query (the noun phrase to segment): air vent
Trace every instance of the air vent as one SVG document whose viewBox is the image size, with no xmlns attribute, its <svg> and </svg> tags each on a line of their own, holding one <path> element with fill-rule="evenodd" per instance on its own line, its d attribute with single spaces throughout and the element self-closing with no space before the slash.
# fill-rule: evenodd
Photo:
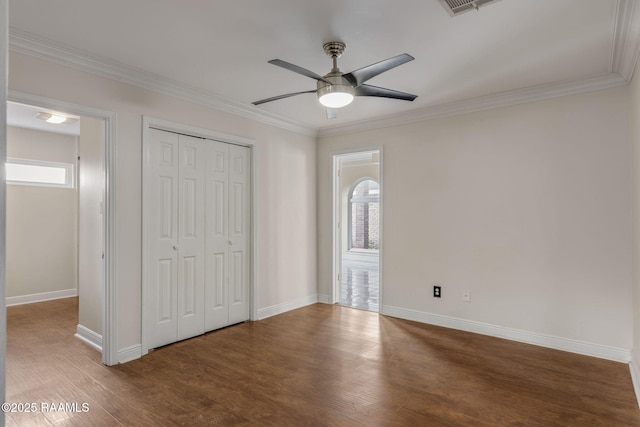
<svg viewBox="0 0 640 427">
<path fill-rule="evenodd" d="M 499 0 L 440 0 L 440 1 L 444 7 L 451 16 L 455 16 L 470 10 L 478 10 L 481 6 L 498 1 Z"/>
</svg>

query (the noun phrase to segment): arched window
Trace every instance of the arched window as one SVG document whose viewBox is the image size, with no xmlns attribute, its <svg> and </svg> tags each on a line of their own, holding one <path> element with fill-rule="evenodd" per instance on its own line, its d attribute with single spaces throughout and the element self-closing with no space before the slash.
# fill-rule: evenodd
<svg viewBox="0 0 640 427">
<path fill-rule="evenodd" d="M 377 182 L 371 179 L 365 179 L 356 183 L 352 189 L 349 196 L 349 220 L 350 228 L 349 249 L 356 249 L 379 250 L 379 186 Z"/>
</svg>

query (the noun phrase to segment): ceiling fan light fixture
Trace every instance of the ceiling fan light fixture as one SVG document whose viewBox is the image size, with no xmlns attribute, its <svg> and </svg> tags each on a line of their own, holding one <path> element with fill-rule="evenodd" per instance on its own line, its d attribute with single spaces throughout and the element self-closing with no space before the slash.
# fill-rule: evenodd
<svg viewBox="0 0 640 427">
<path fill-rule="evenodd" d="M 354 91 L 353 87 L 339 84 L 340 85 L 327 85 L 318 89 L 317 93 L 319 101 L 322 105 L 328 108 L 333 108 L 335 109 L 344 107 L 350 104 L 354 98 Z"/>
</svg>

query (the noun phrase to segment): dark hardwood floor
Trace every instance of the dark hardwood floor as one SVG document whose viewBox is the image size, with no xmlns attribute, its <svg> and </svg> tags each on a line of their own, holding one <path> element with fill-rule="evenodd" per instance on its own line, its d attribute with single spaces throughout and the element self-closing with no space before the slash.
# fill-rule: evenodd
<svg viewBox="0 0 640 427">
<path fill-rule="evenodd" d="M 99 353 L 73 336 L 77 322 L 77 302 L 75 298 L 8 308 L 7 401 L 13 403 L 77 403 L 78 412 L 6 413 L 7 425 L 32 426 L 65 425 L 90 426 L 238 425 L 313 426 L 640 426 L 640 416 L 627 365 L 383 316 L 375 313 L 338 306 L 317 304 L 257 322 L 241 324 L 155 350 L 139 360 L 115 367 L 101 366 Z M 81 412 L 83 402 L 88 405 L 89 412 Z"/>
</svg>

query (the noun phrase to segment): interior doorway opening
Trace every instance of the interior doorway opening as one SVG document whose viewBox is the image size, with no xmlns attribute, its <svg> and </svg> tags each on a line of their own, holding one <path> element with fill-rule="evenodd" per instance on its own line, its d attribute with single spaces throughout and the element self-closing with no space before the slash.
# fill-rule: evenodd
<svg viewBox="0 0 640 427">
<path fill-rule="evenodd" d="M 103 218 L 105 125 L 103 120 L 54 111 L 44 107 L 8 102 L 7 153 L 7 306 L 34 303 L 78 296 L 78 318 L 76 336 L 102 352 L 104 275 L 103 261 L 104 253 Z"/>
<path fill-rule="evenodd" d="M 334 289 L 333 302 L 344 306 L 378 312 L 381 306 L 380 256 L 381 252 L 382 228 L 381 167 L 379 149 L 334 155 L 334 213 L 333 217 L 334 241 Z"/>
<path fill-rule="evenodd" d="M 18 141 L 30 141 L 30 153 L 25 146 L 18 145 L 13 155 L 18 165 L 27 164 L 32 171 L 53 171 L 43 155 L 59 156 L 61 144 L 72 145 L 71 153 L 65 153 L 65 160 L 58 159 L 53 165 L 54 172 L 65 178 L 52 186 L 57 190 L 65 190 L 75 193 L 72 202 L 74 209 L 70 212 L 62 212 L 62 217 L 74 217 L 69 228 L 64 231 L 66 240 L 72 242 L 74 247 L 71 251 L 72 265 L 63 265 L 69 277 L 66 288 L 61 292 L 57 289 L 40 291 L 34 288 L 16 288 L 14 296 L 7 292 L 8 300 L 15 296 L 8 304 L 21 304 L 69 297 L 68 292 L 73 290 L 78 299 L 78 320 L 76 330 L 70 332 L 101 352 L 101 360 L 105 365 L 118 364 L 116 327 L 117 319 L 114 313 L 116 308 L 115 269 L 115 141 L 116 117 L 112 112 L 19 92 L 9 92 L 7 104 L 7 126 L 17 130 Z M 71 143 L 57 141 L 48 145 L 57 133 L 70 135 Z M 45 121 L 52 116 L 61 116 L 70 120 L 57 124 Z M 61 227 L 58 221 L 40 221 L 51 230 Z M 62 245 L 56 246 L 57 240 L 53 238 L 51 252 L 62 252 Z M 22 240 L 41 242 L 42 236 L 35 235 L 30 239 L 21 235 Z M 49 201 L 56 201 L 61 194 L 49 194 Z M 54 269 L 62 267 L 56 261 L 49 266 Z M 55 133 L 55 125 L 67 130 Z M 36 181 L 49 179 L 36 176 Z M 31 157 L 37 161 L 20 160 Z M 30 263 L 35 266 L 35 258 Z"/>
</svg>

